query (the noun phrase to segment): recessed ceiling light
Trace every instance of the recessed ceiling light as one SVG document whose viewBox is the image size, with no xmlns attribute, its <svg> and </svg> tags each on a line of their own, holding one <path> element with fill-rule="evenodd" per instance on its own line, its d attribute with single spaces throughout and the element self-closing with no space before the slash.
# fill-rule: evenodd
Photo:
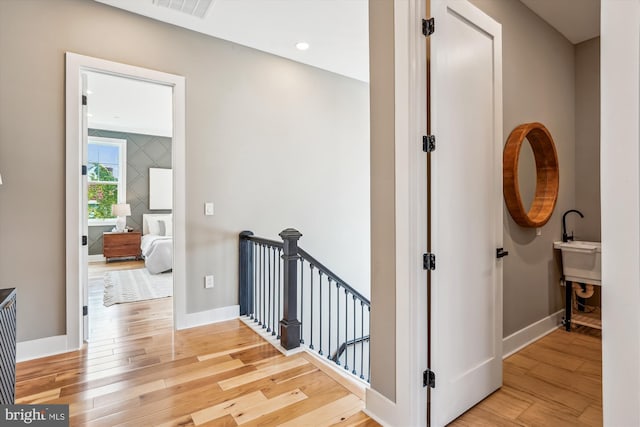
<svg viewBox="0 0 640 427">
<path fill-rule="evenodd" d="M 306 42 L 301 41 L 301 42 L 296 43 L 296 45 L 295 45 L 298 50 L 304 51 L 308 49 L 309 49 L 310 45 Z"/>
<path fill-rule="evenodd" d="M 93 117 L 93 114 L 89 113 L 87 113 L 87 117 Z"/>
<path fill-rule="evenodd" d="M 91 90 L 87 90 L 87 94 L 90 95 L 93 93 Z"/>
</svg>

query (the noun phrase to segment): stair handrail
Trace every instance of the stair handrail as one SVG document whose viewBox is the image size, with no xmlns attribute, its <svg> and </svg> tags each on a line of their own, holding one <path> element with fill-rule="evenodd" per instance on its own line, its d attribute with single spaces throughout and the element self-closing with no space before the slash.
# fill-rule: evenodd
<svg viewBox="0 0 640 427">
<path fill-rule="evenodd" d="M 326 275 L 331 277 L 333 281 L 337 283 L 342 287 L 349 291 L 353 295 L 361 301 L 367 306 L 370 307 L 370 301 L 361 294 L 328 268 L 307 252 L 302 249 L 303 248 L 298 247 L 298 254 L 305 260 L 320 270 Z"/>
</svg>

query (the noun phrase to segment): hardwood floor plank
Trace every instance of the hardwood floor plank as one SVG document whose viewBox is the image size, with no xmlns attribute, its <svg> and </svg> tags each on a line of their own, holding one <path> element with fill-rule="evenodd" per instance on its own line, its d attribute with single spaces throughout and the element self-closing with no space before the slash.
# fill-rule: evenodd
<svg viewBox="0 0 640 427">
<path fill-rule="evenodd" d="M 503 386 L 502 389 L 492 394 L 483 401 L 483 408 L 497 415 L 510 420 L 515 420 L 535 402 L 528 396 L 513 389 L 507 386 Z"/>
<path fill-rule="evenodd" d="M 284 361 L 274 362 L 265 366 L 259 366 L 255 372 L 252 372 L 219 382 L 218 385 L 224 390 L 226 390 L 258 380 L 269 377 L 275 374 L 283 372 L 288 370 L 294 368 L 308 364 L 307 361 L 299 357 L 293 356 Z"/>
<path fill-rule="evenodd" d="M 580 426 L 581 423 L 577 416 L 575 416 L 567 412 L 564 407 L 555 404 L 551 402 L 536 402 L 519 417 L 518 420 L 528 426 L 540 426 L 544 425 L 555 426 Z"/>
<path fill-rule="evenodd" d="M 522 356 L 524 356 L 536 361 L 546 363 L 555 366 L 563 366 L 565 369 L 573 371 L 577 370 L 584 360 L 578 356 L 567 354 L 554 348 L 543 345 L 539 345 L 534 348 L 531 346 L 526 347 L 520 352 Z"/>
<path fill-rule="evenodd" d="M 507 418 L 503 417 L 485 409 L 481 406 L 476 406 L 468 411 L 460 417 L 449 424 L 449 426 L 456 427 L 503 427 L 524 426 L 527 424 L 523 424 L 516 420 L 511 420 Z"/>
<path fill-rule="evenodd" d="M 242 352 L 242 351 L 257 347 L 264 346 L 270 346 L 267 342 L 262 341 L 247 345 L 218 352 L 214 353 L 197 356 L 199 361 L 204 361 L 210 359 L 219 357 L 224 355 L 228 355 L 234 353 Z"/>
<path fill-rule="evenodd" d="M 594 405 L 590 405 L 580 416 L 578 419 L 581 424 L 585 426 L 592 427 L 599 427 L 603 425 L 603 415 L 601 406 Z"/>
<path fill-rule="evenodd" d="M 236 408 L 232 408 L 230 413 L 238 424 L 239 425 L 245 424 L 249 422 L 266 416 L 271 413 L 288 407 L 293 404 L 302 400 L 307 399 L 307 395 L 298 389 L 296 389 L 272 398 L 265 401 L 254 404 L 243 410 Z"/>
<path fill-rule="evenodd" d="M 547 382 L 561 388 L 570 390 L 594 400 L 602 400 L 602 392 L 599 380 L 587 376 L 577 375 L 572 372 L 542 363 L 529 371 L 529 375 Z"/>
<path fill-rule="evenodd" d="M 172 386 L 192 381 L 198 379 L 213 376 L 222 372 L 234 370 L 245 366 L 243 362 L 239 360 L 232 360 L 211 366 L 193 370 L 187 373 L 170 377 L 165 379 L 166 386 Z M 248 373 L 243 375 L 249 375 Z"/>
<path fill-rule="evenodd" d="M 329 426 L 342 421 L 359 412 L 363 409 L 364 403 L 356 395 L 350 394 L 343 397 L 284 423 L 280 424 L 280 427 L 296 427 L 308 425 L 321 426 Z"/>
<path fill-rule="evenodd" d="M 49 401 L 50 400 L 59 398 L 60 394 L 60 388 L 54 388 L 30 395 L 25 396 L 19 399 L 15 399 L 17 404 L 37 404 Z"/>
<path fill-rule="evenodd" d="M 261 402 L 265 402 L 268 400 L 261 391 L 258 391 L 238 397 L 196 412 L 190 415 L 196 426 L 197 425 L 201 425 L 205 423 L 228 415 L 232 415 L 233 411 L 241 413 L 249 408 L 249 407 L 254 406 Z"/>
</svg>

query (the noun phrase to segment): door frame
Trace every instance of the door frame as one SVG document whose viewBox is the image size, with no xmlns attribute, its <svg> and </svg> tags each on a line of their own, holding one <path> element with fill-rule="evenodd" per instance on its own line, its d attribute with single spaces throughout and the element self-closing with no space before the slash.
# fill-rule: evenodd
<svg viewBox="0 0 640 427">
<path fill-rule="evenodd" d="M 384 425 L 427 425 L 427 389 L 422 386 L 422 372 L 427 369 L 427 275 L 424 269 L 422 256 L 427 250 L 427 171 L 426 156 L 422 149 L 422 136 L 426 134 L 427 118 L 427 67 L 425 37 L 422 33 L 422 18 L 426 16 L 427 0 L 394 0 L 393 32 L 394 44 L 394 98 L 390 101 L 395 105 L 394 128 L 395 231 L 395 326 L 395 366 L 390 366 L 395 372 L 395 400 L 375 390 L 375 379 L 372 375 L 372 387 L 366 389 L 366 413 Z M 372 313 L 376 310 L 376 303 L 389 308 L 384 302 L 374 302 Z"/>
<path fill-rule="evenodd" d="M 186 223 L 186 192 L 185 77 L 163 72 L 82 55 L 66 51 L 66 98 L 65 102 L 66 122 L 66 339 L 68 351 L 79 349 L 83 344 L 82 322 L 83 280 L 89 279 L 83 276 L 80 260 L 81 239 L 83 234 L 81 219 L 85 209 L 81 201 L 82 182 L 81 171 L 82 162 L 81 117 L 82 112 L 81 93 L 81 72 L 85 70 L 93 71 L 146 81 L 172 87 L 173 91 L 173 126 L 172 149 L 173 181 L 173 242 L 174 246 L 173 275 L 174 288 L 173 305 L 174 329 L 182 329 L 186 327 Z"/>
</svg>

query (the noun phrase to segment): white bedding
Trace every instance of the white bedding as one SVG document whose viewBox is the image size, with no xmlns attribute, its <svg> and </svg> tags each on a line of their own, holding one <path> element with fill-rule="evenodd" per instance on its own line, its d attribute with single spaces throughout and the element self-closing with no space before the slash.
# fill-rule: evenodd
<svg viewBox="0 0 640 427">
<path fill-rule="evenodd" d="M 156 274 L 171 270 L 173 265 L 172 214 L 143 214 L 143 233 L 141 243 L 141 253 L 145 260 L 145 265 L 148 271 L 152 274 Z"/>
<path fill-rule="evenodd" d="M 172 236 L 162 236 L 151 234 L 146 235 L 142 236 L 141 245 L 141 251 L 145 261 L 145 265 L 148 271 L 152 274 L 158 274 L 172 269 L 173 247 Z"/>
</svg>

